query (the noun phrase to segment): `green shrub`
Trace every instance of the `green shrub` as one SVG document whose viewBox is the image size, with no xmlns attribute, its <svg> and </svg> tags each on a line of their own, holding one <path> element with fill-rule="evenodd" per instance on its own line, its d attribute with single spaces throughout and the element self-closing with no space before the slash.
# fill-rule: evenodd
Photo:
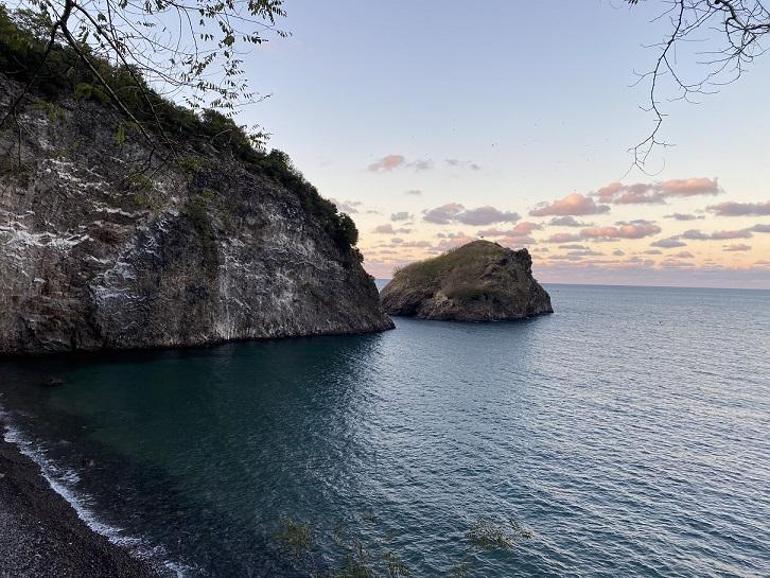
<svg viewBox="0 0 770 578">
<path fill-rule="evenodd" d="M 136 120 L 171 147 L 182 143 L 196 154 L 185 155 L 180 163 L 184 170 L 196 173 L 200 168 L 192 158 L 226 155 L 243 162 L 250 171 L 274 179 L 297 196 L 306 212 L 314 217 L 337 244 L 345 248 L 356 245 L 359 233 L 349 215 L 339 213 L 333 203 L 321 197 L 318 192 L 293 165 L 287 154 L 275 149 L 269 152 L 263 151 L 264 133 L 248 132 L 228 117 L 216 111 L 206 109 L 199 117 L 191 110 L 168 101 L 147 85 L 135 68 L 116 66 L 90 53 L 91 62 Z M 46 101 L 52 103 L 68 96 L 81 100 L 89 100 L 104 104 L 111 99 L 99 80 L 70 47 L 56 44 L 44 60 L 47 41 L 46 30 L 50 30 L 51 22 L 41 22 L 38 12 L 18 11 L 12 17 L 0 4 L 0 71 L 11 79 L 24 84 L 34 80 L 34 91 Z M 116 134 L 116 142 L 121 145 L 129 135 L 125 128 Z"/>
</svg>

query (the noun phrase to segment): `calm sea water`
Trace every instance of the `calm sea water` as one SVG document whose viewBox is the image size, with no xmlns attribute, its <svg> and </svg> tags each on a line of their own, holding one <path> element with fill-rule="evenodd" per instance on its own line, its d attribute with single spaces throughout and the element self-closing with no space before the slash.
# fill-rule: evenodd
<svg viewBox="0 0 770 578">
<path fill-rule="evenodd" d="M 93 359 L 52 359 L 0 364 L 0 401 L 14 426 L 7 435 L 37 457 L 59 489 L 77 502 L 84 516 L 108 531 L 192 576 L 300 576 L 329 574 L 353 558 L 395 572 L 398 558 L 416 576 L 770 576 L 770 292 L 549 285 L 556 314 L 522 322 L 480 325 L 400 319 L 395 331 L 374 335 L 245 343 L 200 350 L 118 355 Z M 468 531 L 481 525 L 502 531 L 510 547 L 485 549 L 473 541 Z M 286 520 L 307 524 L 311 548 L 287 547 Z M 65 380 L 62 387 L 41 386 L 51 376 Z"/>
</svg>

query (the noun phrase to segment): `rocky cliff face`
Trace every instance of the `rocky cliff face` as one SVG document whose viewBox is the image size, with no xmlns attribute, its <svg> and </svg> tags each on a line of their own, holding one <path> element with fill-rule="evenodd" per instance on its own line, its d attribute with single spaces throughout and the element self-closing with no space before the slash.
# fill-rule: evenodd
<svg viewBox="0 0 770 578">
<path fill-rule="evenodd" d="M 549 295 L 532 276 L 530 255 L 526 249 L 515 251 L 487 241 L 475 241 L 436 258 L 410 265 L 397 272 L 391 282 L 384 288 L 381 296 L 385 309 L 389 314 L 399 316 L 411 316 L 428 319 L 471 321 L 489 321 L 524 318 L 553 312 Z"/>
<path fill-rule="evenodd" d="M 362 269 L 357 252 L 328 225 L 329 214 L 313 212 L 318 197 L 307 197 L 231 156 L 193 153 L 183 147 L 172 157 L 128 132 L 119 115 L 97 101 L 70 99 L 52 104 L 41 100 L 26 106 L 17 121 L 0 130 L 0 354 L 199 345 L 229 340 L 376 331 L 393 327 L 380 305 L 374 282 Z M 20 86 L 0 76 L 0 118 Z"/>
</svg>

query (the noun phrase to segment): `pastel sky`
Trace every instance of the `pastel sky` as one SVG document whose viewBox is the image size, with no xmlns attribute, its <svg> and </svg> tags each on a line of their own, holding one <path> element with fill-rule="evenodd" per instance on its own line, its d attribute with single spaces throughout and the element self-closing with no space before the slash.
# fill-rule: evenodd
<svg viewBox="0 0 770 578">
<path fill-rule="evenodd" d="M 649 69 L 657 53 L 645 47 L 661 39 L 667 24 L 649 22 L 665 4 L 654 0 L 632 10 L 619 0 L 546 1 L 492 0 L 481 3 L 428 0 L 387 2 L 287 0 L 288 17 L 282 24 L 292 37 L 276 38 L 250 55 L 246 68 L 254 88 L 273 96 L 243 113 L 242 122 L 258 123 L 273 135 L 269 145 L 287 151 L 308 179 L 357 221 L 367 270 L 377 277 L 390 277 L 393 268 L 482 236 L 514 248 L 527 247 L 533 255 L 535 275 L 545 282 L 636 284 L 770 288 L 770 108 L 770 55 L 758 61 L 750 74 L 697 104 L 668 102 L 664 137 L 676 146 L 657 150 L 645 173 L 630 170 L 629 147 L 648 135 L 652 120 L 642 109 L 647 86 L 634 86 L 634 72 Z"/>
</svg>

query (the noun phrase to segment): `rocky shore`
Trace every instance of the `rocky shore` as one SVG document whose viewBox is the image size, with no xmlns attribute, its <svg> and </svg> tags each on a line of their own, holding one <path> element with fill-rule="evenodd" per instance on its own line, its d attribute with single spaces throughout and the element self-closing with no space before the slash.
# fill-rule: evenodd
<svg viewBox="0 0 770 578">
<path fill-rule="evenodd" d="M 21 454 L 17 447 L 0 438 L 0 578 L 53 577 L 156 577 L 162 575 L 146 563 L 133 557 L 125 550 L 111 543 L 104 537 L 91 530 L 77 515 L 74 509 L 48 485 L 39 468 L 31 459 Z"/>
</svg>

